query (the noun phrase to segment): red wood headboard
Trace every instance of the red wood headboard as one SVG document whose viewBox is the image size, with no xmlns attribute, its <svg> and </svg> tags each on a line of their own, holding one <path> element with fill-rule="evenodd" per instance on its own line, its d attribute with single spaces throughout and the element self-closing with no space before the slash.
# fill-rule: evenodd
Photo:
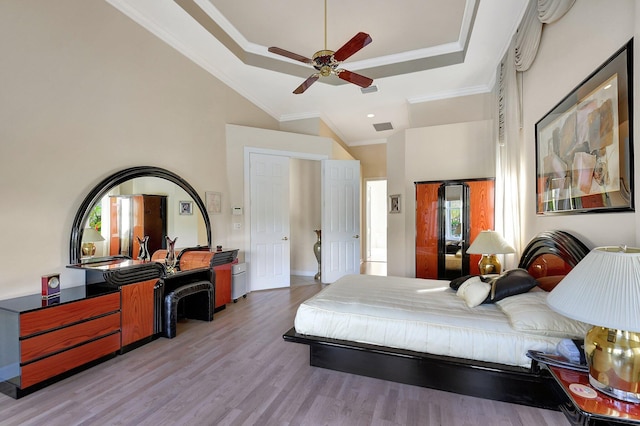
<svg viewBox="0 0 640 426">
<path fill-rule="evenodd" d="M 555 230 L 542 232 L 532 239 L 526 247 L 521 257 L 518 267 L 527 270 L 529 274 L 536 278 L 543 289 L 549 291 L 589 252 L 587 246 L 574 236 L 564 231 Z"/>
</svg>

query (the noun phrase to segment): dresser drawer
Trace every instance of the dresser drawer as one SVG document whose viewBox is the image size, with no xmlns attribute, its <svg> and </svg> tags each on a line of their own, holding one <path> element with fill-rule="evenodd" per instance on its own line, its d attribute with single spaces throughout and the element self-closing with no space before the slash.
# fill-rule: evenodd
<svg viewBox="0 0 640 426">
<path fill-rule="evenodd" d="M 21 363 L 25 363 L 65 349 L 116 331 L 120 328 L 120 314 L 116 312 L 112 314 L 87 321 L 25 339 L 21 341 Z"/>
<path fill-rule="evenodd" d="M 115 333 L 77 347 L 26 365 L 22 367 L 21 385 L 19 386 L 23 389 L 58 375 L 104 356 L 117 352 L 120 347 L 120 332 Z"/>
<path fill-rule="evenodd" d="M 85 320 L 108 313 L 115 312 L 120 310 L 120 293 L 116 292 L 107 295 L 95 297 L 29 312 L 20 315 L 20 337 L 24 337 L 37 333 L 53 329 Z"/>
</svg>

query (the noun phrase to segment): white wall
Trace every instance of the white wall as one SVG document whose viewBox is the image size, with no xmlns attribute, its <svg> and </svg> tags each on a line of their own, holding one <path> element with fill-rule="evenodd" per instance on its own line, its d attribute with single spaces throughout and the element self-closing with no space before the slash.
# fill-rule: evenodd
<svg viewBox="0 0 640 426">
<path fill-rule="evenodd" d="M 637 33 L 640 22 L 636 17 L 637 1 L 631 0 L 606 1 L 602 0 L 578 0 L 562 19 L 551 25 L 545 25 L 538 53 L 533 65 L 523 76 L 523 127 L 525 159 L 521 177 L 526 184 L 526 189 L 523 221 L 525 242 L 541 231 L 553 229 L 567 230 L 580 238 L 589 246 L 626 244 L 633 246 L 638 244 L 637 213 L 626 213 L 587 214 L 562 216 L 537 216 L 535 212 L 535 123 Z M 636 158 L 638 157 L 640 138 L 637 129 L 634 133 Z M 635 39 L 636 59 L 635 74 L 638 75 L 638 43 L 640 39 Z M 636 187 L 640 182 L 636 164 L 635 182 Z M 638 107 L 634 119 L 638 130 Z M 638 77 L 634 83 L 637 88 Z"/>
<path fill-rule="evenodd" d="M 415 182 L 420 181 L 445 180 L 491 177 L 495 177 L 495 152 L 493 148 L 494 133 L 492 120 L 478 121 L 410 129 L 389 139 L 387 148 L 388 194 L 401 194 L 403 215 L 393 214 L 388 215 L 388 275 L 415 276 Z"/>
</svg>

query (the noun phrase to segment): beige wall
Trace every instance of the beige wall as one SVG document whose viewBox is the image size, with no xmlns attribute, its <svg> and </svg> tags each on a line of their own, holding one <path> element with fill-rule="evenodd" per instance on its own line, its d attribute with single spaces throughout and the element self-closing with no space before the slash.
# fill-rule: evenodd
<svg viewBox="0 0 640 426">
<path fill-rule="evenodd" d="M 60 272 L 63 287 L 82 284 L 83 275 L 65 267 L 69 262 L 69 240 L 73 218 L 81 202 L 91 188 L 108 175 L 129 166 L 149 165 L 163 167 L 184 177 L 203 197 L 206 190 L 223 192 L 223 208 L 228 209 L 230 188 L 225 160 L 225 122 L 275 129 L 279 123 L 103 1 L 66 0 L 52 1 L 21 0 L 0 2 L 0 49 L 2 53 L 0 111 L 0 176 L 3 205 L 0 221 L 2 272 L 0 276 L 0 299 L 40 291 L 40 276 Z M 212 216 L 214 239 L 230 226 L 228 216 Z"/>
<path fill-rule="evenodd" d="M 631 0 L 612 1 L 594 0 L 582 0 L 577 2 L 561 20 L 544 28 L 538 54 L 531 68 L 523 76 L 523 127 L 525 159 L 521 177 L 526 184 L 525 206 L 523 216 L 524 235 L 526 242 L 541 230 L 562 229 L 577 235 L 590 246 L 627 244 L 634 246 L 638 244 L 637 213 L 588 214 L 563 216 L 536 216 L 535 211 L 535 189 L 533 176 L 535 176 L 535 123 L 549 111 L 581 82 L 638 32 L 640 20 L 635 19 L 638 2 Z M 637 129 L 634 133 L 636 160 L 639 154 L 638 145 L 640 139 Z M 636 41 L 636 53 L 635 72 L 637 77 L 639 66 Z M 636 165 L 635 185 L 640 182 Z M 638 107 L 634 119 L 638 123 Z M 638 77 L 633 85 L 638 86 Z M 637 105 L 638 95 L 636 91 L 635 97 Z"/>
<path fill-rule="evenodd" d="M 478 94 L 411 104 L 409 110 L 410 124 L 412 128 L 416 128 L 427 127 L 446 124 L 453 124 L 461 122 L 478 121 L 493 119 L 494 113 L 493 108 L 495 108 L 493 101 L 494 97 L 491 93 Z"/>
<path fill-rule="evenodd" d="M 317 239 L 314 230 L 321 229 L 321 172 L 320 161 L 296 159 L 292 159 L 290 165 L 290 237 L 291 262 L 290 267 L 292 275 L 313 276 L 318 272 L 318 264 L 313 251 L 313 246 Z"/>
<path fill-rule="evenodd" d="M 386 178 L 387 174 L 387 144 L 372 144 L 370 145 L 353 146 L 349 149 L 353 156 L 361 162 L 361 175 L 363 179 L 378 178 Z"/>
</svg>

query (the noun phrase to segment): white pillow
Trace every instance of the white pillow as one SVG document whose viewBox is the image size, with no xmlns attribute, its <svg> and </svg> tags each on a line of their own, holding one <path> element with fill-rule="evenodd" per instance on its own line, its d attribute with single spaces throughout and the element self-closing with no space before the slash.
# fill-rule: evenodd
<svg viewBox="0 0 640 426">
<path fill-rule="evenodd" d="M 501 300 L 496 303 L 507 316 L 512 327 L 516 330 L 532 334 L 565 338 L 584 338 L 591 325 L 568 318 L 552 310 L 546 303 L 548 292 L 528 292 L 521 294 L 512 296 Z"/>
<path fill-rule="evenodd" d="M 491 285 L 482 281 L 479 276 L 475 276 L 466 280 L 457 290 L 457 296 L 463 298 L 468 307 L 475 307 L 481 304 L 487 297 L 491 289 Z"/>
</svg>

